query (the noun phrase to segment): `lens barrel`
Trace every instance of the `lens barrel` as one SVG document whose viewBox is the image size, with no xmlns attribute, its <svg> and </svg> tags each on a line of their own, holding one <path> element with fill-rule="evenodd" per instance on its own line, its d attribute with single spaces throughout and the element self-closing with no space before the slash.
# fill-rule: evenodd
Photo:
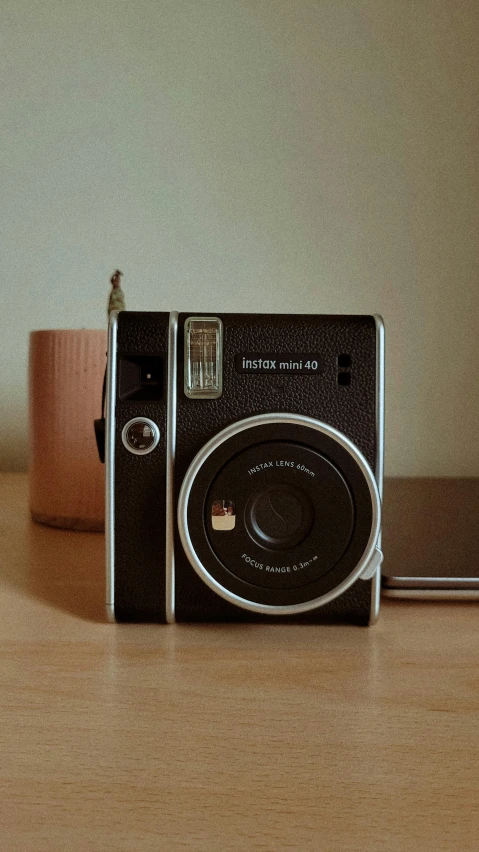
<svg viewBox="0 0 479 852">
<path fill-rule="evenodd" d="M 235 576 L 253 585 L 274 589 L 301 586 L 327 573 L 338 562 L 348 545 L 354 525 L 354 507 L 350 491 L 340 471 L 326 458 L 311 448 L 297 443 L 281 441 L 266 441 L 239 452 L 222 467 L 212 481 L 205 504 L 205 525 L 208 541 L 217 559 Z M 220 498 L 233 501 L 236 508 L 236 525 L 231 531 L 216 530 L 212 524 L 210 507 Z"/>
</svg>

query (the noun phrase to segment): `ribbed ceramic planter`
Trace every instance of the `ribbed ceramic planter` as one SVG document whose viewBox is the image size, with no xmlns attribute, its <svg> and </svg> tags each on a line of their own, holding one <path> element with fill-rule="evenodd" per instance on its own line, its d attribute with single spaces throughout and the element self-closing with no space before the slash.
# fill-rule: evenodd
<svg viewBox="0 0 479 852">
<path fill-rule="evenodd" d="M 64 528 L 99 531 L 104 530 L 104 467 L 99 461 L 94 433 L 93 420 L 100 416 L 102 387 L 106 358 L 106 332 L 99 330 L 41 330 L 30 334 L 29 381 L 30 455 L 29 479 L 30 483 L 30 510 L 33 519 L 41 523 Z"/>
</svg>

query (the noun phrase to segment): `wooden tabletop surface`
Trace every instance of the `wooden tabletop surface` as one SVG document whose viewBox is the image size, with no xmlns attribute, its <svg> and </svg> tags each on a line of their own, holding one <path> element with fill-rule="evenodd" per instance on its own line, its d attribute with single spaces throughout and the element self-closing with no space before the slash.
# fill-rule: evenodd
<svg viewBox="0 0 479 852">
<path fill-rule="evenodd" d="M 103 536 L 96 534 L 62 532 L 28 522 L 25 475 L 0 475 L 0 847 L 2 852 L 76 850 L 228 852 L 232 850 L 314 850 L 462 852 L 479 849 L 479 629 L 478 604 L 383 602 L 379 621 L 374 628 L 297 625 L 116 626 L 104 622 Z"/>
</svg>

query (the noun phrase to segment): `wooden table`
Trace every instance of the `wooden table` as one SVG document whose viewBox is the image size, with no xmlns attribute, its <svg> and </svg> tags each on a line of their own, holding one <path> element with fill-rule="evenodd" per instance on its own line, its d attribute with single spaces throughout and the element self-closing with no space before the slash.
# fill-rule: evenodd
<svg viewBox="0 0 479 852">
<path fill-rule="evenodd" d="M 477 604 L 383 602 L 380 620 L 374 628 L 299 626 L 114 626 L 103 621 L 103 538 L 100 534 L 67 533 L 29 523 L 24 475 L 0 476 L 1 552 L 0 623 L 1 654 L 0 737 L 0 849 L 26 852 L 184 850 L 228 852 L 232 850 L 315 850 L 461 852 L 479 849 L 478 676 L 479 624 Z"/>
</svg>

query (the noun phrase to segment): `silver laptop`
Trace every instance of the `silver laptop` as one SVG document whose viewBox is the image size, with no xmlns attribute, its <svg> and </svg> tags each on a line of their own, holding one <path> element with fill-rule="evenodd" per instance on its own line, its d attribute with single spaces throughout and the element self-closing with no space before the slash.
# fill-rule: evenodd
<svg viewBox="0 0 479 852">
<path fill-rule="evenodd" d="M 383 594 L 390 597 L 428 599 L 479 599 L 479 478 L 390 478 L 385 480 L 383 510 Z"/>
</svg>

